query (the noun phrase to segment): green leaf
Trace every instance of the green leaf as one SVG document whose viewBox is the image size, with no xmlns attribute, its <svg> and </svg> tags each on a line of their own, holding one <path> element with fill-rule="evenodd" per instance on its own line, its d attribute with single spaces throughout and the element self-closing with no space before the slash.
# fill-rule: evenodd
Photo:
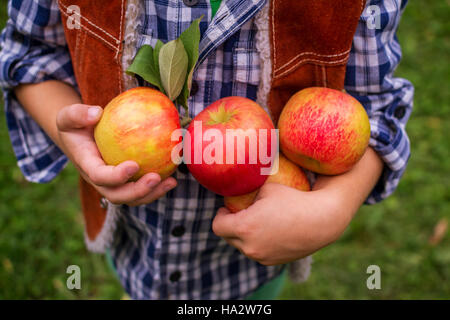
<svg viewBox="0 0 450 320">
<path fill-rule="evenodd" d="M 203 17 L 203 14 L 201 17 L 193 21 L 191 25 L 179 36 L 185 48 L 189 60 L 187 78 L 184 85 L 181 93 L 177 100 L 177 102 L 183 106 L 187 111 L 187 101 L 189 97 L 190 92 L 192 83 L 192 78 L 194 69 L 199 57 L 200 28 L 199 27 L 200 22 Z"/>
<path fill-rule="evenodd" d="M 164 44 L 161 40 L 158 39 L 155 45 L 153 52 L 153 59 L 155 67 L 155 68 L 158 72 L 158 76 L 159 74 L 159 54 L 161 49 Z"/>
<path fill-rule="evenodd" d="M 152 47 L 148 45 L 143 45 L 139 50 L 134 59 L 132 63 L 126 71 L 129 74 L 136 74 L 142 77 L 146 81 L 155 86 L 162 92 L 165 93 L 165 92 L 160 79 L 159 70 L 155 66 L 154 55 L 154 51 Z"/>
<path fill-rule="evenodd" d="M 126 71 L 129 74 L 136 74 L 142 77 L 146 81 L 157 87 L 164 94 L 164 89 L 161 83 L 161 80 L 159 74 L 159 70 L 155 66 L 154 56 L 154 52 L 152 47 L 148 45 L 143 45 L 139 50 L 134 59 L 132 64 L 130 65 Z"/>
<path fill-rule="evenodd" d="M 192 76 L 194 69 L 199 57 L 200 28 L 199 27 L 200 22 L 203 17 L 203 14 L 201 17 L 193 21 L 192 23 L 180 36 L 181 41 L 182 41 L 189 59 L 188 72 L 188 80 L 186 83 L 189 90 L 191 89 L 192 80 Z"/>
<path fill-rule="evenodd" d="M 161 47 L 159 55 L 159 67 L 162 86 L 163 86 L 169 99 L 173 101 L 177 98 L 183 88 L 186 78 L 188 66 L 188 56 L 181 40 L 180 39 L 176 39 L 165 44 Z"/>
<path fill-rule="evenodd" d="M 203 16 L 198 19 L 194 20 L 190 26 L 182 33 L 178 39 L 165 44 L 158 39 L 154 48 L 147 45 L 142 46 L 132 64 L 127 71 L 129 73 L 134 73 L 142 77 L 143 79 L 157 87 L 173 101 L 183 106 L 188 116 L 188 108 L 187 101 L 191 90 L 193 74 L 199 55 L 200 30 L 199 25 Z"/>
</svg>

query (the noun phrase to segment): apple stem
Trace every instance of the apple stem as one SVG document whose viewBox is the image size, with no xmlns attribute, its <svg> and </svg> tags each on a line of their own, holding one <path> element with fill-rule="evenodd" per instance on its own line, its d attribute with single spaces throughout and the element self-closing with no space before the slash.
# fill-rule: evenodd
<svg viewBox="0 0 450 320">
<path fill-rule="evenodd" d="M 182 118 L 181 116 L 180 123 L 181 127 L 184 128 L 188 126 L 192 120 L 189 115 L 189 108 L 186 102 L 186 105 L 182 104 L 181 103 L 181 108 L 182 106 L 184 110 L 184 114 Z M 174 102 L 179 110 L 180 108 L 180 104 L 175 101 Z"/>
<path fill-rule="evenodd" d="M 182 128 L 184 128 L 188 126 L 192 120 L 188 115 L 184 115 L 186 116 L 183 116 L 180 122 Z"/>
</svg>

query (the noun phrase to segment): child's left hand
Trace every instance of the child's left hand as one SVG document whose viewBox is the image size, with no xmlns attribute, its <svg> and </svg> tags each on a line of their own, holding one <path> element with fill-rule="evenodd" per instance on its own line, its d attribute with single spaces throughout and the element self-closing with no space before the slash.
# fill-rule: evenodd
<svg viewBox="0 0 450 320">
<path fill-rule="evenodd" d="M 323 190 L 304 192 L 278 184 L 269 183 L 262 186 L 254 204 L 245 210 L 235 213 L 231 213 L 225 208 L 219 209 L 213 223 L 212 227 L 215 234 L 222 237 L 231 245 L 235 247 L 248 257 L 264 265 L 273 265 L 286 263 L 306 256 L 336 240 L 351 220 L 351 215 L 346 213 L 341 202 L 338 197 Z"/>
<path fill-rule="evenodd" d="M 343 232 L 378 180 L 383 168 L 383 163 L 374 150 L 369 147 L 361 159 L 349 172 L 336 176 L 318 176 L 311 192 L 304 192 L 278 184 L 267 183 L 262 186 L 253 205 L 246 209 L 236 213 L 231 213 L 225 208 L 219 209 L 213 221 L 212 228 L 215 234 L 224 238 L 229 244 L 234 246 L 248 257 L 265 265 L 273 265 L 286 263 L 304 257 L 337 240 Z"/>
</svg>

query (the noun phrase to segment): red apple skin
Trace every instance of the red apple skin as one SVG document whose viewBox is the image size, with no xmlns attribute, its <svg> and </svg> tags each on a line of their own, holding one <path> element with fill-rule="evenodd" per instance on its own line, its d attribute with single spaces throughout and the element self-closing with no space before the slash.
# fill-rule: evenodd
<svg viewBox="0 0 450 320">
<path fill-rule="evenodd" d="M 258 142 L 257 147 L 260 142 L 259 130 L 264 129 L 267 133 L 265 141 L 260 141 L 266 144 L 268 156 L 273 160 L 275 153 L 271 154 L 271 135 L 275 134 L 273 122 L 267 112 L 255 102 L 243 97 L 232 96 L 217 100 L 197 115 L 187 129 L 191 138 L 191 160 L 186 163 L 190 172 L 201 185 L 213 192 L 223 196 L 232 196 L 245 194 L 257 190 L 269 176 L 261 174 L 261 168 L 270 168 L 272 161 L 266 165 L 262 163 L 258 153 L 256 163 L 249 163 L 249 141 L 245 138 L 245 151 L 243 145 L 239 148 L 236 139 L 234 145 L 234 154 L 235 160 L 231 164 L 226 163 L 226 151 L 227 129 L 243 129 L 241 130 L 255 129 Z M 201 163 L 195 163 L 194 159 L 195 145 L 202 144 L 202 156 L 206 147 L 214 141 L 202 141 L 204 132 L 210 129 L 217 129 L 221 134 L 223 142 L 222 157 L 221 163 L 205 163 L 203 156 Z M 237 164 L 237 154 L 245 152 L 245 163 Z M 202 130 L 194 130 L 196 121 L 200 121 L 202 125 Z M 245 133 L 238 136 L 245 137 Z"/>
<path fill-rule="evenodd" d="M 354 98 L 348 94 L 337 90 L 326 88 L 312 87 L 300 91 L 293 95 L 285 106 L 280 116 L 278 124 L 280 143 L 280 148 L 287 158 L 304 168 L 320 174 L 335 175 L 343 173 L 351 169 L 364 153 L 368 145 L 370 137 L 370 126 L 367 114 L 363 106 Z"/>
<path fill-rule="evenodd" d="M 175 170 L 177 166 L 171 159 L 172 149 L 181 141 L 171 141 L 171 135 L 173 131 L 180 128 L 179 113 L 168 97 L 159 91 L 145 87 L 138 87 L 126 91 L 111 100 L 104 109 L 102 116 L 95 128 L 94 135 L 97 146 L 106 164 L 111 165 L 117 165 L 127 160 L 133 160 L 139 164 L 140 170 L 131 179 L 136 180 L 145 174 L 151 172 L 158 173 L 164 179 L 171 175 Z"/>
<path fill-rule="evenodd" d="M 310 191 L 311 189 L 309 182 L 303 170 L 294 163 L 289 160 L 280 153 L 279 156 L 279 167 L 277 173 L 269 176 L 265 183 L 275 183 L 284 185 L 302 191 Z M 233 213 L 240 211 L 249 207 L 254 201 L 257 195 L 258 190 L 244 195 L 224 198 L 225 207 Z"/>
</svg>

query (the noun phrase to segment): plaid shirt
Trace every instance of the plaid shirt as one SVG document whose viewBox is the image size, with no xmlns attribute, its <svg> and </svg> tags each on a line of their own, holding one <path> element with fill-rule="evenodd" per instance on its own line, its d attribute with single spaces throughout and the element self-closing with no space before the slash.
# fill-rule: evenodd
<svg viewBox="0 0 450 320">
<path fill-rule="evenodd" d="M 121 282 L 133 298 L 231 299 L 244 297 L 281 272 L 282 266 L 266 267 L 248 259 L 212 232 L 211 223 L 217 209 L 224 204 L 222 198 L 201 187 L 191 175 L 176 171 L 178 186 L 164 197 L 146 206 L 132 207 L 122 206 L 120 219 L 111 249 L 112 256 Z M 55 78 L 76 86 L 57 5 L 52 0 L 10 0 L 8 9 L 10 18 L 1 36 L 0 69 L 0 85 L 4 90 L 6 117 L 13 148 L 20 168 L 28 180 L 41 183 L 51 181 L 68 162 L 64 155 L 21 107 L 10 89 L 21 83 L 34 83 Z M 255 43 L 256 28 L 253 21 L 255 13 L 266 4 L 266 0 L 225 0 L 212 21 L 209 1 L 201 0 L 194 7 L 188 7 L 180 0 L 144 0 L 145 6 L 137 48 L 145 43 L 153 45 L 158 38 L 165 42 L 175 38 L 197 17 L 205 15 L 200 27 L 202 35 L 199 64 L 194 76 L 200 90 L 189 99 L 191 116 L 196 116 L 205 106 L 222 97 L 236 95 L 256 99 L 260 69 Z M 355 35 L 346 74 L 345 89 L 363 104 L 370 118 L 371 128 L 370 146 L 375 149 L 385 162 L 384 173 L 366 201 L 374 204 L 387 197 L 395 190 L 404 171 L 410 154 L 409 140 L 404 129 L 412 109 L 413 87 L 407 80 L 392 76 L 401 58 L 401 51 L 395 34 L 406 0 L 369 0 L 365 6 L 378 5 L 380 9 L 380 28 L 371 29 L 366 26 L 374 18 L 369 10 L 364 10 Z"/>
</svg>

